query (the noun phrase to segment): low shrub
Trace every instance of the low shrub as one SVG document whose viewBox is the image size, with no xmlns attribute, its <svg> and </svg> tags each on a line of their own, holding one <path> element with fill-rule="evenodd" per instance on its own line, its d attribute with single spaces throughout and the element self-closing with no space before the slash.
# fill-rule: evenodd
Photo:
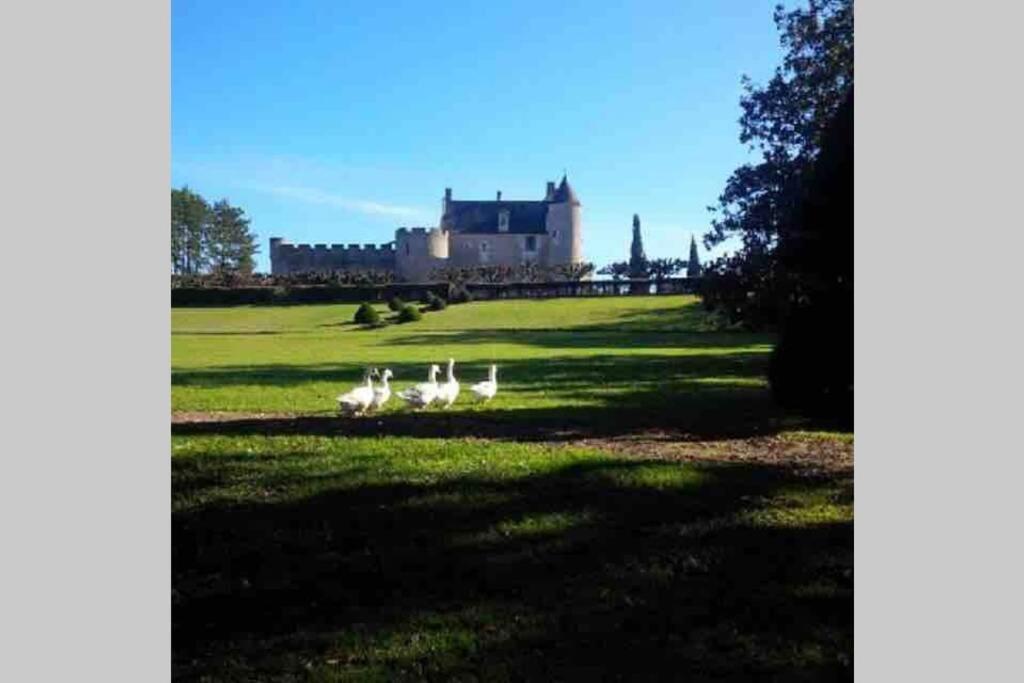
<svg viewBox="0 0 1024 683">
<path fill-rule="evenodd" d="M 373 306 L 369 302 L 363 302 L 357 310 L 353 318 L 355 323 L 363 325 L 375 325 L 380 323 L 380 318 L 379 314 Z"/>
<path fill-rule="evenodd" d="M 454 304 L 467 303 L 472 301 L 473 297 L 466 286 L 462 283 L 457 285 L 453 286 L 449 294 L 449 303 Z"/>
<path fill-rule="evenodd" d="M 418 308 L 412 305 L 406 304 L 400 311 L 398 317 L 398 322 L 402 323 L 418 321 L 422 319 L 422 314 Z"/>
<path fill-rule="evenodd" d="M 405 306 L 405 302 L 397 296 L 393 296 L 388 302 L 388 307 L 391 311 L 398 312 Z"/>
<path fill-rule="evenodd" d="M 447 302 L 442 298 L 432 292 L 429 292 L 427 298 L 427 306 L 430 310 L 435 311 L 444 310 L 447 306 Z"/>
</svg>

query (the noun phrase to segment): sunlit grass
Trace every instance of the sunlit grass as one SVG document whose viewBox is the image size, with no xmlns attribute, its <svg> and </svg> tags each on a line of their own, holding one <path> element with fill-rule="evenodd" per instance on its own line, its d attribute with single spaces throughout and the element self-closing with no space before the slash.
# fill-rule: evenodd
<svg viewBox="0 0 1024 683">
<path fill-rule="evenodd" d="M 455 357 L 458 377 L 465 387 L 486 378 L 488 364 L 498 364 L 500 392 L 487 410 L 603 406 L 639 392 L 672 393 L 711 387 L 764 390 L 764 371 L 773 340 L 771 336 L 714 331 L 719 327 L 691 296 L 484 302 L 452 306 L 444 311 L 428 313 L 422 322 L 367 330 L 348 324 L 354 305 L 173 309 L 172 314 L 172 409 L 179 411 L 289 412 L 326 414 L 335 411 L 335 397 L 360 382 L 366 366 L 391 367 L 395 374 L 392 384 L 396 391 L 426 379 L 427 365 Z M 481 410 L 466 390 L 457 405 L 459 410 Z M 384 408 L 385 412 L 403 409 L 397 398 Z"/>
</svg>

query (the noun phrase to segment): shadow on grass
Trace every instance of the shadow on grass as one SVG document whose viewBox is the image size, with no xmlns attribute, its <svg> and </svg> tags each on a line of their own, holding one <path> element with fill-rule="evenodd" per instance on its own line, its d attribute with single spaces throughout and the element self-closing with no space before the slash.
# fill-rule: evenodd
<svg viewBox="0 0 1024 683">
<path fill-rule="evenodd" d="M 467 390 L 451 410 L 414 413 L 392 410 L 364 418 L 343 418 L 329 413 L 283 419 L 239 419 L 208 423 L 174 424 L 174 433 L 269 433 L 361 435 L 385 434 L 432 437 L 467 436 L 535 441 L 568 440 L 591 436 L 619 436 L 661 430 L 676 438 L 716 439 L 766 435 L 793 428 L 850 430 L 852 425 L 788 415 L 776 405 L 763 381 L 768 359 L 767 353 L 730 353 L 718 355 L 682 356 L 596 356 L 507 361 L 499 363 L 499 382 L 504 391 L 542 394 L 566 401 L 569 405 L 553 407 L 501 406 L 501 394 L 495 404 L 476 405 Z M 313 382 L 353 384 L 365 369 L 360 365 L 231 367 L 172 373 L 174 385 L 214 387 L 236 385 L 290 386 Z M 486 376 L 486 363 L 473 363 L 457 366 L 463 387 Z M 423 364 L 389 364 L 399 381 L 421 380 Z"/>
<path fill-rule="evenodd" d="M 710 377 L 763 378 L 767 369 L 768 353 L 737 351 L 719 354 L 695 355 L 598 355 L 496 360 L 499 367 L 499 382 L 505 386 L 526 389 L 541 387 L 557 392 L 567 387 L 591 387 L 597 389 L 616 385 L 641 386 L 650 384 L 665 385 L 675 380 L 689 380 Z M 172 386 L 222 387 L 235 385 L 294 386 L 311 383 L 330 382 L 342 385 L 360 382 L 368 363 L 325 363 L 317 364 L 230 365 L 188 370 L 173 369 L 171 379 Z M 427 362 L 373 363 L 378 366 L 391 368 L 394 374 L 393 382 L 419 382 L 426 379 Z M 456 374 L 462 383 L 469 383 L 485 379 L 490 360 L 456 364 Z M 445 349 L 441 348 L 435 363 L 443 364 Z"/>
<path fill-rule="evenodd" d="M 513 344 L 555 349 L 676 349 L 683 348 L 724 350 L 774 343 L 774 335 L 731 332 L 701 332 L 660 330 L 635 331 L 625 327 L 596 327 L 591 328 L 547 329 L 542 330 L 478 329 L 455 331 L 430 331 L 414 332 L 381 340 L 381 346 L 475 346 L 483 344 Z"/>
<path fill-rule="evenodd" d="M 467 478 L 438 483 L 367 482 L 348 469 L 316 478 L 309 496 L 282 502 L 216 504 L 172 515 L 174 598 L 172 636 L 176 680 L 292 679 L 305 671 L 378 680 L 740 680 L 764 675 L 774 680 L 849 680 L 852 676 L 852 523 L 758 527 L 735 521 L 737 515 L 757 513 L 778 492 L 834 486 L 837 482 L 797 477 L 785 469 L 747 466 L 707 466 L 667 487 L 636 486 L 638 476 L 682 471 L 676 466 L 607 460 L 567 466 L 553 472 L 508 480 Z M 252 455 L 199 456 L 173 460 L 176 496 L 198 495 L 229 482 L 251 480 Z M 261 483 L 272 488 L 302 485 L 301 474 L 285 479 L 263 478 Z M 318 455 L 293 454 L 282 458 L 316 461 Z"/>
<path fill-rule="evenodd" d="M 350 418 L 332 414 L 265 418 L 227 418 L 206 422 L 180 422 L 172 424 L 172 433 L 179 435 L 217 434 L 232 435 L 259 435 L 398 436 L 428 438 L 483 438 L 529 442 L 572 441 L 583 438 L 608 438 L 642 434 L 670 439 L 712 440 L 770 435 L 786 429 L 843 429 L 844 426 L 785 415 L 774 405 L 764 391 L 721 390 L 694 393 L 685 400 L 678 396 L 667 397 L 663 394 L 634 395 L 629 398 L 640 403 L 639 407 L 625 408 L 614 406 L 569 406 L 504 410 L 475 409 L 462 411 L 390 412 L 374 416 Z"/>
</svg>

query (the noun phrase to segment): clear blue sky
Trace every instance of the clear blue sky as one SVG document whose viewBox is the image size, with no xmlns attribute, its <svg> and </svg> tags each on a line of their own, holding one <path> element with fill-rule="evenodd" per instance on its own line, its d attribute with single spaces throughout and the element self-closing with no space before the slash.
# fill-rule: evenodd
<svg viewBox="0 0 1024 683">
<path fill-rule="evenodd" d="M 769 0 L 721 0 L 645 2 L 250 2 L 172 0 L 172 183 L 187 184 L 210 200 L 225 197 L 246 210 L 260 241 L 259 270 L 269 270 L 267 239 L 278 235 L 295 242 L 388 242 L 399 225 L 437 225 L 444 187 L 452 187 L 455 199 L 492 199 L 499 188 L 507 199 L 541 199 L 547 180 L 558 180 L 565 168 L 583 204 L 585 257 L 599 265 L 628 258 L 632 214 L 639 213 L 648 257 L 687 257 L 690 234 L 703 235 L 709 224 L 709 212 L 732 169 L 752 157 L 738 139 L 740 77 L 744 73 L 763 83 L 782 59 Z"/>
</svg>

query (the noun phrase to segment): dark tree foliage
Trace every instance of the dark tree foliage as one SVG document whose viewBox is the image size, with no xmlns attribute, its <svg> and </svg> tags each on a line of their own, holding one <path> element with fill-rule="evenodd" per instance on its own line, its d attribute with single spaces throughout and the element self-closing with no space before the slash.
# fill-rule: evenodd
<svg viewBox="0 0 1024 683">
<path fill-rule="evenodd" d="M 611 276 L 613 280 L 634 279 L 652 279 L 658 281 L 673 277 L 686 268 L 687 262 L 679 259 L 669 258 L 645 259 L 640 267 L 627 262 L 616 262 L 609 264 L 597 271 L 598 274 Z"/>
<path fill-rule="evenodd" d="M 648 276 L 649 263 L 645 253 L 642 241 L 640 220 L 638 215 L 634 213 L 632 228 L 632 237 L 630 250 L 629 269 L 629 277 L 635 279 L 642 279 Z"/>
<path fill-rule="evenodd" d="M 225 198 L 212 205 L 200 195 L 186 187 L 171 190 L 171 257 L 172 273 L 184 276 L 198 276 L 209 273 L 228 284 L 236 284 L 248 277 L 254 269 L 253 257 L 258 250 L 255 235 L 249 231 L 249 220 L 242 209 L 231 205 Z"/>
<path fill-rule="evenodd" d="M 781 313 L 780 304 L 788 295 L 780 274 L 778 248 L 780 231 L 794 219 L 801 205 L 803 190 L 821 146 L 824 130 L 853 86 L 853 0 L 809 0 L 807 7 L 790 10 L 777 6 L 774 18 L 786 56 L 767 85 L 757 86 L 744 76 L 740 140 L 763 153 L 760 163 L 743 165 L 730 176 L 713 212 L 712 229 L 703 238 L 708 249 L 736 236 L 741 242 L 736 252 L 705 265 L 702 290 L 707 307 L 720 310 L 733 320 L 754 328 L 775 323 Z"/>
<path fill-rule="evenodd" d="M 773 393 L 781 404 L 805 411 L 852 419 L 853 404 L 853 157 L 854 99 L 851 91 L 824 136 L 821 151 L 805 189 L 795 219 L 781 229 L 777 252 L 780 276 L 787 294 L 782 304 L 784 318 L 779 343 L 773 353 L 769 375 Z"/>
<path fill-rule="evenodd" d="M 688 263 L 680 259 L 670 258 L 659 258 L 646 260 L 646 267 L 643 272 L 645 277 L 658 281 L 673 277 L 684 270 Z"/>
<path fill-rule="evenodd" d="M 171 252 L 172 272 L 180 274 L 199 274 L 205 269 L 207 257 L 207 237 L 210 209 L 208 203 L 198 194 L 185 186 L 171 192 Z"/>
<path fill-rule="evenodd" d="M 249 220 L 242 209 L 231 205 L 225 198 L 213 205 L 210 211 L 207 240 L 208 248 L 208 256 L 211 272 L 218 273 L 233 273 L 248 276 L 254 269 L 255 265 L 253 257 L 258 251 L 255 234 L 249 232 Z"/>
<path fill-rule="evenodd" d="M 691 242 L 688 260 L 686 264 L 686 272 L 688 278 L 693 278 L 700 277 L 702 272 L 698 251 L 695 239 L 691 235 Z"/>
</svg>

